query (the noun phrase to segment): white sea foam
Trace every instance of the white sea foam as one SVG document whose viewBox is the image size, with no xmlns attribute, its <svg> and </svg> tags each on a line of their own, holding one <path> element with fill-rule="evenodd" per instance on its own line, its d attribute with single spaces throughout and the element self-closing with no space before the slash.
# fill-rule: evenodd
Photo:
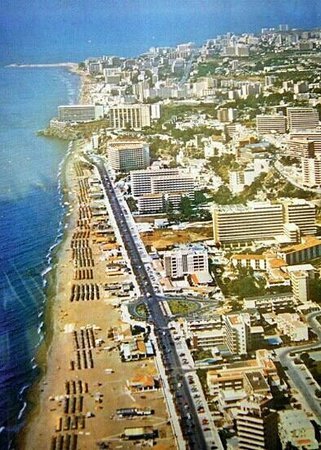
<svg viewBox="0 0 321 450">
<path fill-rule="evenodd" d="M 20 420 L 23 414 L 25 409 L 26 409 L 27 405 L 27 402 L 25 402 L 24 401 L 23 406 L 20 411 L 18 416 L 18 420 Z"/>
<path fill-rule="evenodd" d="M 41 273 L 42 278 L 43 277 L 52 270 L 52 266 L 50 266 L 46 267 Z"/>
</svg>

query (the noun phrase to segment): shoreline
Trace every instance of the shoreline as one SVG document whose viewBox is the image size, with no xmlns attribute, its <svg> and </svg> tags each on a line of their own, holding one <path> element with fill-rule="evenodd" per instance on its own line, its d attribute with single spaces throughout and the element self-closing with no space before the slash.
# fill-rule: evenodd
<svg viewBox="0 0 321 450">
<path fill-rule="evenodd" d="M 28 411 L 24 426 L 17 438 L 17 448 L 27 450 L 35 449 L 48 450 L 66 448 L 91 450 L 106 440 L 112 443 L 112 448 L 119 443 L 126 427 L 154 426 L 161 436 L 158 449 L 174 450 L 176 446 L 163 395 L 158 379 L 159 375 L 154 356 L 124 364 L 121 356 L 119 335 L 128 340 L 133 338 L 131 325 L 123 320 L 121 303 L 124 299 L 105 287 L 110 284 L 127 284 L 132 282 L 132 276 L 122 269 L 124 255 L 109 222 L 107 211 L 94 214 L 96 200 L 92 199 L 90 184 L 98 175 L 91 166 L 82 162 L 81 153 L 90 145 L 88 140 L 79 139 L 74 142 L 60 173 L 63 203 L 69 202 L 64 216 L 62 241 L 53 250 L 52 261 L 53 269 L 48 275 L 48 293 L 45 310 L 45 337 L 36 358 L 40 370 L 39 377 L 28 393 Z M 148 409 L 156 412 L 146 417 L 117 420 L 116 409 L 126 407 Z M 157 386 L 144 395 L 129 384 L 136 379 L 147 375 Z M 90 92 L 91 79 L 82 72 L 81 82 L 80 101 L 85 101 Z M 135 450 L 135 443 L 126 442 L 126 450 Z M 107 269 L 109 265 L 120 267 L 110 275 Z M 103 239 L 101 235 L 101 226 L 109 230 Z"/>
<path fill-rule="evenodd" d="M 60 192 L 60 202 L 63 209 L 61 220 L 61 228 L 62 236 L 58 241 L 53 243 L 54 246 L 47 256 L 48 265 L 53 268 L 43 277 L 44 283 L 44 294 L 46 299 L 44 309 L 43 322 L 44 320 L 44 337 L 38 348 L 34 358 L 39 372 L 33 383 L 28 390 L 26 397 L 26 408 L 24 425 L 18 433 L 14 441 L 18 448 L 24 448 L 28 431 L 31 424 L 39 412 L 41 399 L 41 384 L 46 377 L 47 373 L 49 360 L 55 332 L 57 312 L 58 305 L 54 303 L 58 292 L 58 269 L 59 263 L 63 255 L 68 238 L 72 228 L 73 217 L 65 206 L 66 201 L 69 203 L 69 209 L 72 204 L 68 184 L 67 169 L 68 165 L 72 164 L 78 144 L 77 141 L 70 141 L 65 156 L 61 162 L 58 171 L 58 189 Z M 64 68 L 80 77 L 80 85 L 77 97 L 82 104 L 89 92 L 86 85 L 86 74 L 78 69 L 78 65 L 74 63 L 58 63 L 49 67 L 59 67 Z M 37 68 L 46 67 L 49 65 L 32 65 Z M 18 66 L 23 68 L 31 66 Z M 57 235 L 60 233 L 58 228 Z"/>
<path fill-rule="evenodd" d="M 35 357 L 35 362 L 39 371 L 38 375 L 29 389 L 26 399 L 27 404 L 26 411 L 26 416 L 24 425 L 18 434 L 15 440 L 20 449 L 25 447 L 26 435 L 31 424 L 39 412 L 40 407 L 41 385 L 47 374 L 49 360 L 55 332 L 57 311 L 58 304 L 54 302 L 57 295 L 58 277 L 58 266 L 63 254 L 68 238 L 68 232 L 71 227 L 72 221 L 72 217 L 67 215 L 66 209 L 62 216 L 62 234 L 61 238 L 56 244 L 52 251 L 47 254 L 51 260 L 50 264 L 52 268 L 44 277 L 45 284 L 44 288 L 44 292 L 46 299 L 43 318 L 44 322 L 44 337 L 37 350 Z M 69 202 L 68 191 L 68 181 L 66 175 L 66 169 L 67 165 L 72 163 L 73 153 L 74 149 L 72 148 L 66 155 L 62 161 L 61 172 L 60 176 L 61 180 L 60 190 L 61 194 L 61 203 Z"/>
</svg>

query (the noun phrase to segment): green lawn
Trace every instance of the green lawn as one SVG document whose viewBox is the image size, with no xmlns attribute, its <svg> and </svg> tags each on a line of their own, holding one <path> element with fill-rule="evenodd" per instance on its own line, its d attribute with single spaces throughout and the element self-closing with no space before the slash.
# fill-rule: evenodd
<svg viewBox="0 0 321 450">
<path fill-rule="evenodd" d="M 173 315 L 179 314 L 186 315 L 191 313 L 197 310 L 199 307 L 198 303 L 192 300 L 171 300 L 167 302 L 171 311 Z"/>
</svg>

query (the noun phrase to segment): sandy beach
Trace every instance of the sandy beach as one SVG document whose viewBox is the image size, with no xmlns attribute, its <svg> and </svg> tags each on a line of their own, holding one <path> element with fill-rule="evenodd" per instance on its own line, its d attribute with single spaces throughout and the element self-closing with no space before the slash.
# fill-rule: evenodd
<svg viewBox="0 0 321 450">
<path fill-rule="evenodd" d="M 39 356 L 45 369 L 43 377 L 31 393 L 31 401 L 34 405 L 25 428 L 21 436 L 19 447 L 27 450 L 38 449 L 95 449 L 103 442 L 108 442 L 109 448 L 137 449 L 135 441 L 125 441 L 121 439 L 126 427 L 152 427 L 156 430 L 155 449 L 174 449 L 172 430 L 169 424 L 162 391 L 158 388 L 143 392 L 131 386 L 133 380 L 158 378 L 153 358 L 123 363 L 119 351 L 120 337 L 131 336 L 130 326 L 122 321 L 120 305 L 121 300 L 104 288 L 107 284 L 127 282 L 129 275 L 120 271 L 113 274 L 106 273 L 106 262 L 105 249 L 119 247 L 112 232 L 106 242 L 96 236 L 94 222 L 109 220 L 106 214 L 94 218 L 90 206 L 89 181 L 93 175 L 92 170 L 81 161 L 81 154 L 86 142 L 77 140 L 65 164 L 65 199 L 69 204 L 63 241 L 60 246 L 55 269 L 55 286 L 50 287 L 55 291 L 49 306 L 50 337 L 47 341 L 47 353 Z M 115 412 L 120 408 L 150 409 L 155 413 L 145 417 L 120 419 Z M 82 73 L 81 103 L 87 103 L 90 99 L 90 79 Z"/>
</svg>

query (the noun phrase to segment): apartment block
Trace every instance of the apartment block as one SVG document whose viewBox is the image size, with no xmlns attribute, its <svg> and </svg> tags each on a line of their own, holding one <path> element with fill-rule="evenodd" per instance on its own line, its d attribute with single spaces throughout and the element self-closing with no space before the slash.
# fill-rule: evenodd
<svg viewBox="0 0 321 450">
<path fill-rule="evenodd" d="M 229 349 L 233 354 L 242 355 L 247 354 L 248 350 L 248 345 L 250 325 L 250 319 L 248 314 L 232 314 L 224 317 L 226 332 L 226 343 Z"/>
<path fill-rule="evenodd" d="M 135 169 L 139 169 L 146 168 L 150 163 L 149 150 L 149 146 L 147 143 L 136 140 L 127 141 L 125 140 L 115 140 L 109 142 L 107 148 L 107 154 L 109 162 L 112 168 L 116 171 L 129 171 Z"/>
<path fill-rule="evenodd" d="M 287 121 L 286 117 L 279 115 L 258 115 L 256 118 L 257 133 L 262 135 L 267 134 L 275 133 L 282 134 L 286 133 L 287 125 Z"/>
<path fill-rule="evenodd" d="M 303 270 L 298 270 L 300 271 L 294 271 L 290 273 L 291 282 L 293 294 L 295 299 L 300 302 L 303 303 L 307 303 L 309 300 L 309 273 Z"/>
<path fill-rule="evenodd" d="M 104 115 L 104 110 L 103 106 L 97 105 L 62 105 L 58 107 L 58 120 L 64 122 L 83 122 L 101 119 Z"/>
<path fill-rule="evenodd" d="M 109 112 L 109 116 L 110 124 L 111 128 L 116 129 L 128 129 L 140 130 L 144 127 L 149 127 L 151 124 L 151 119 L 150 106 L 143 104 L 130 104 L 126 105 L 119 105 L 110 107 Z"/>
<path fill-rule="evenodd" d="M 163 194 L 159 193 L 161 194 L 146 194 L 138 198 L 137 201 L 138 213 L 141 214 L 152 214 L 159 213 L 164 211 L 164 198 Z"/>
<path fill-rule="evenodd" d="M 268 313 L 281 313 L 293 308 L 294 306 L 294 296 L 290 293 L 285 293 L 281 294 L 276 294 L 261 296 L 245 298 L 243 301 L 243 310 L 257 309 L 261 314 Z"/>
<path fill-rule="evenodd" d="M 249 401 L 245 400 L 242 401 L 237 415 L 236 422 L 237 433 L 239 444 L 238 448 L 246 450 L 275 450 L 277 447 L 277 433 L 275 432 L 277 427 L 277 413 L 269 411 L 269 408 L 265 407 L 263 402 L 251 400 Z"/>
<path fill-rule="evenodd" d="M 283 248 L 279 251 L 278 256 L 286 261 L 287 264 L 291 265 L 300 264 L 307 261 L 317 258 L 321 256 L 321 240 L 314 237 L 307 237 L 299 244 L 288 246 Z"/>
<path fill-rule="evenodd" d="M 301 161 L 302 172 L 303 180 L 303 184 L 308 187 L 321 187 L 321 154 L 316 157 L 310 158 L 302 158 Z"/>
<path fill-rule="evenodd" d="M 245 243 L 249 243 L 255 240 L 272 239 L 276 236 L 283 233 L 283 214 L 282 205 L 278 204 L 272 204 L 269 202 L 251 202 L 246 206 L 242 205 L 220 206 L 215 206 L 213 212 L 213 226 L 214 240 L 223 244 L 229 244 L 237 242 Z"/>
<path fill-rule="evenodd" d="M 298 107 L 288 107 L 287 110 L 288 126 L 290 131 L 301 129 L 315 129 L 319 124 L 319 118 L 318 111 L 312 108 Z"/>
<path fill-rule="evenodd" d="M 189 195 L 194 196 L 194 180 L 193 176 L 180 174 L 178 178 L 176 175 L 160 176 L 153 177 L 151 180 L 151 187 L 152 193 L 171 192 L 175 192 L 191 194 Z"/>
<path fill-rule="evenodd" d="M 303 199 L 291 199 L 291 200 L 283 202 L 284 210 L 284 223 L 292 223 L 298 226 L 300 230 L 301 235 L 316 235 L 316 208 L 314 204 Z"/>
<path fill-rule="evenodd" d="M 139 170 L 131 171 L 130 174 L 131 191 L 133 196 L 136 198 L 141 196 L 145 194 L 149 194 L 153 193 L 152 190 L 152 179 L 155 177 L 162 177 L 166 180 L 167 177 L 176 177 L 176 180 L 179 180 L 179 169 L 156 169 L 150 168 L 146 170 Z"/>
<path fill-rule="evenodd" d="M 208 254 L 206 250 L 201 246 L 191 245 L 193 246 L 186 247 L 182 246 L 166 252 L 164 254 L 164 264 L 166 276 L 170 277 L 174 279 L 184 277 L 185 275 L 192 274 L 196 272 L 201 272 L 208 273 Z"/>
<path fill-rule="evenodd" d="M 275 319 L 277 326 L 278 330 L 283 334 L 289 337 L 291 341 L 296 342 L 307 341 L 309 340 L 308 325 L 300 320 L 300 316 L 296 313 L 281 313 L 276 316 Z"/>
<path fill-rule="evenodd" d="M 286 234 L 288 238 L 296 239 L 297 230 L 293 230 L 289 228 L 288 224 L 293 224 L 298 227 L 301 235 L 314 235 L 316 232 L 316 210 L 313 204 L 304 200 L 297 199 L 293 199 L 277 204 L 273 204 L 270 202 L 249 202 L 246 206 L 242 205 L 214 206 L 213 213 L 213 226 L 214 240 L 224 245 L 236 243 L 250 243 L 256 240 L 264 240 L 273 239 L 278 235 L 282 235 Z"/>
</svg>

